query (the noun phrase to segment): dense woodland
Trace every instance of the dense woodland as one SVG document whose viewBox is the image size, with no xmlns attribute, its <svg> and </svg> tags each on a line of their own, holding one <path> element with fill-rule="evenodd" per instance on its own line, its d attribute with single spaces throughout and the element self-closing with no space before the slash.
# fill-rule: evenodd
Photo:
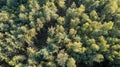
<svg viewBox="0 0 120 67">
<path fill-rule="evenodd" d="M 120 67 L 120 0 L 0 0 L 0 67 Z"/>
</svg>

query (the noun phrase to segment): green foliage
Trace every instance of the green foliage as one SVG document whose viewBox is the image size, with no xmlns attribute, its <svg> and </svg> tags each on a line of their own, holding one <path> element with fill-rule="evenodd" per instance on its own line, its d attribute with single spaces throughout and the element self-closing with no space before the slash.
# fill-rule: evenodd
<svg viewBox="0 0 120 67">
<path fill-rule="evenodd" d="M 96 57 L 92 60 L 99 63 L 103 61 L 104 59 L 103 55 L 102 54 L 98 54 L 94 56 Z"/>
<path fill-rule="evenodd" d="M 75 60 L 73 58 L 69 58 L 67 62 L 67 67 L 76 67 Z"/>
<path fill-rule="evenodd" d="M 62 50 L 58 53 L 57 58 L 56 60 L 58 64 L 59 65 L 63 67 L 65 67 L 65 64 L 68 58 L 68 56 L 66 52 L 65 54 L 63 50 Z"/>
<path fill-rule="evenodd" d="M 17 4 L 18 0 L 7 0 L 6 5 L 10 7 L 14 7 L 18 6 L 18 2 Z"/>
<path fill-rule="evenodd" d="M 0 66 L 5 67 L 80 67 L 78 66 L 85 67 L 104 67 L 105 63 L 107 67 L 120 67 L 120 0 L 0 0 Z"/>
</svg>

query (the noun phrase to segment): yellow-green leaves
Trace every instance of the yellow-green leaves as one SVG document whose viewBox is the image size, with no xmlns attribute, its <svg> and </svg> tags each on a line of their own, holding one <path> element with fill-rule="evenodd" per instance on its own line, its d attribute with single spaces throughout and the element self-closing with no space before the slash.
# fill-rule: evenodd
<svg viewBox="0 0 120 67">
<path fill-rule="evenodd" d="M 55 63 L 51 62 L 47 62 L 49 63 L 46 63 L 46 67 L 56 67 Z"/>
<path fill-rule="evenodd" d="M 94 10 L 93 9 L 90 13 L 90 18 L 94 20 L 100 19 L 99 18 L 97 12 Z"/>
<path fill-rule="evenodd" d="M 26 58 L 24 55 L 18 55 L 13 57 L 13 61 L 18 62 L 24 61 Z"/>
<path fill-rule="evenodd" d="M 0 33 L 0 38 L 2 38 L 4 34 L 2 33 Z"/>
<path fill-rule="evenodd" d="M 57 58 L 56 60 L 59 65 L 64 67 L 66 62 L 68 58 L 67 52 L 66 54 L 63 50 L 62 50 L 58 53 Z"/>
<path fill-rule="evenodd" d="M 35 29 L 33 28 L 32 30 L 31 28 L 25 36 L 25 39 L 29 45 L 30 44 L 32 43 L 32 38 L 35 37 L 36 33 L 37 34 Z"/>
<path fill-rule="evenodd" d="M 111 30 L 113 27 L 114 23 L 111 21 L 107 22 L 109 23 L 104 23 L 102 27 L 103 29 L 104 30 Z"/>
<path fill-rule="evenodd" d="M 24 12 L 26 9 L 24 5 L 20 5 L 19 9 L 20 7 L 20 11 Z"/>
<path fill-rule="evenodd" d="M 100 36 L 99 38 L 100 44 L 99 42 L 100 47 L 100 51 L 106 52 L 107 50 L 108 52 L 108 50 L 110 46 L 111 45 L 107 44 L 107 42 L 103 36 Z"/>
<path fill-rule="evenodd" d="M 106 8 L 104 8 L 105 12 L 109 14 L 110 13 L 111 14 L 115 13 L 118 8 L 118 0 L 109 0 L 108 4 L 104 7 Z"/>
<path fill-rule="evenodd" d="M 113 45 L 111 48 L 114 50 L 119 50 L 120 48 L 120 44 L 115 44 L 117 45 Z"/>
<path fill-rule="evenodd" d="M 79 8 L 76 10 L 81 13 L 85 11 L 85 7 L 82 3 Z"/>
<path fill-rule="evenodd" d="M 97 51 L 101 48 L 96 44 L 91 44 L 90 48 L 94 51 Z"/>
<path fill-rule="evenodd" d="M 95 56 L 93 60 L 94 61 L 99 63 L 103 61 L 104 60 L 104 56 L 102 54 L 99 54 L 95 55 Z"/>
<path fill-rule="evenodd" d="M 21 13 L 19 15 L 19 19 L 22 20 L 27 20 L 27 14 Z"/>
<path fill-rule="evenodd" d="M 84 47 L 82 47 L 82 43 L 80 42 L 72 42 L 74 43 L 70 42 L 67 44 L 66 43 L 66 47 L 67 47 L 69 51 L 72 51 L 76 53 L 83 54 L 86 50 L 86 48 Z"/>
<path fill-rule="evenodd" d="M 72 27 L 69 31 L 69 32 L 70 35 L 74 35 L 78 32 L 74 29 Z"/>
<path fill-rule="evenodd" d="M 71 29 L 72 28 L 76 28 L 77 26 L 80 22 L 79 18 L 76 17 L 76 18 L 69 20 L 71 21 L 70 24 Z"/>
<path fill-rule="evenodd" d="M 64 20 L 65 20 L 64 17 L 59 17 L 57 20 L 59 24 L 63 25 L 65 23 Z"/>
<path fill-rule="evenodd" d="M 65 0 L 57 0 L 57 5 L 58 3 L 59 7 L 64 8 L 65 6 Z"/>
<path fill-rule="evenodd" d="M 58 24 L 57 27 L 56 31 L 59 32 L 64 32 L 64 28 L 61 24 L 60 27 Z"/>
<path fill-rule="evenodd" d="M 79 17 L 85 10 L 85 9 L 84 5 L 82 5 L 78 8 L 68 8 L 66 11 L 66 17 L 71 18 Z"/>
<path fill-rule="evenodd" d="M 37 0 L 28 0 L 29 6 L 30 8 L 35 10 L 35 11 L 40 9 L 40 7 Z"/>
<path fill-rule="evenodd" d="M 43 22 L 39 19 L 37 19 L 37 23 L 36 26 L 37 24 L 36 28 L 38 32 L 43 26 Z"/>
<path fill-rule="evenodd" d="M 4 0 L 0 0 L 0 63 L 3 62 L 2 66 L 4 67 L 12 67 L 10 66 L 17 67 L 75 67 L 84 64 L 82 65 L 93 67 L 97 65 L 99 67 L 104 64 L 104 61 L 106 64 L 106 60 L 110 60 L 108 62 L 108 67 L 115 63 L 115 65 L 120 64 L 120 11 L 120 0 Z M 5 64 L 9 64 L 8 65 L 4 66 Z"/>
<path fill-rule="evenodd" d="M 67 67 L 76 67 L 76 64 L 74 63 L 76 63 L 74 59 L 75 58 L 69 58 L 67 62 Z"/>
<path fill-rule="evenodd" d="M 0 12 L 0 21 L 7 21 L 9 19 L 9 15 L 8 12 L 4 11 Z"/>
<path fill-rule="evenodd" d="M 27 53 L 29 53 L 29 57 L 35 56 L 33 55 L 36 53 L 36 49 L 29 47 L 27 49 Z"/>
<path fill-rule="evenodd" d="M 90 22 L 92 20 L 90 20 L 88 15 L 86 13 L 82 13 L 81 18 L 82 16 L 82 21 L 84 22 L 88 22 L 86 21 Z"/>
</svg>

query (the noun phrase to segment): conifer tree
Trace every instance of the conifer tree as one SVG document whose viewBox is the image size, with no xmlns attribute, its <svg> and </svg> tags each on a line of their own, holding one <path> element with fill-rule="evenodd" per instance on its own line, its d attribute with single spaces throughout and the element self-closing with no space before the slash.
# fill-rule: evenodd
<svg viewBox="0 0 120 67">
<path fill-rule="evenodd" d="M 85 67 L 100 67 L 105 65 L 108 67 L 120 67 L 120 0 L 0 0 L 0 67 L 80 67 L 78 66 Z"/>
</svg>

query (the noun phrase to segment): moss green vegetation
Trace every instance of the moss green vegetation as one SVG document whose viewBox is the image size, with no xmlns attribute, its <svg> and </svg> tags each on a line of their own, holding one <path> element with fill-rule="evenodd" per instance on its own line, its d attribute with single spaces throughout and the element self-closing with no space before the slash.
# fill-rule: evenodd
<svg viewBox="0 0 120 67">
<path fill-rule="evenodd" d="M 120 0 L 0 0 L 0 67 L 120 67 Z"/>
</svg>

